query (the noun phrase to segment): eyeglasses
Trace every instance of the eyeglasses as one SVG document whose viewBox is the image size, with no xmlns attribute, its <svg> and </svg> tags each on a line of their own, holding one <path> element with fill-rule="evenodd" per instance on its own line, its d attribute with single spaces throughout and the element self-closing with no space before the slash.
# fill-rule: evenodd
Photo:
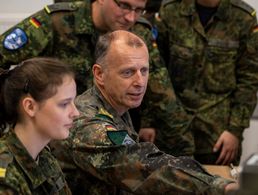
<svg viewBox="0 0 258 195">
<path fill-rule="evenodd" d="M 118 7 L 122 9 L 123 10 L 125 14 L 127 14 L 132 11 L 133 11 L 138 15 L 140 15 L 144 13 L 144 8 L 132 8 L 131 5 L 128 4 L 123 2 L 119 2 L 119 0 L 114 0 L 114 1 Z"/>
</svg>

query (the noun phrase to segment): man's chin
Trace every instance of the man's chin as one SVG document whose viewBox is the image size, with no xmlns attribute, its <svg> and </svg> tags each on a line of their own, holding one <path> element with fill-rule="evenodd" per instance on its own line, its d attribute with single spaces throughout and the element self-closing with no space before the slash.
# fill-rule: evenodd
<svg viewBox="0 0 258 195">
<path fill-rule="evenodd" d="M 141 101 L 140 103 L 134 104 L 131 105 L 130 108 L 131 109 L 139 107 L 141 105 Z"/>
<path fill-rule="evenodd" d="M 113 30 L 113 31 L 118 30 L 125 30 L 126 31 L 130 29 L 133 25 L 127 25 L 119 24 L 115 26 Z"/>
</svg>

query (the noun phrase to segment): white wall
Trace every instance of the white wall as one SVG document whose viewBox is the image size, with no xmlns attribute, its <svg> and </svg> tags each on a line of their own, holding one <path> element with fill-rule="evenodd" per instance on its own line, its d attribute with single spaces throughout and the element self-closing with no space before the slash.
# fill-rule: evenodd
<svg viewBox="0 0 258 195">
<path fill-rule="evenodd" d="M 258 134 L 258 105 L 254 113 L 255 118 L 251 120 L 249 128 L 245 130 L 244 135 L 244 140 L 242 145 L 243 151 L 241 159 L 241 163 L 251 155 L 252 153 L 257 152 L 258 152 L 258 138 L 257 140 Z M 258 1 L 256 0 L 244 0 L 247 2 L 251 5 L 257 10 L 258 10 Z M 258 16 L 258 13 L 257 14 Z"/>
<path fill-rule="evenodd" d="M 45 5 L 54 3 L 53 2 L 53 0 L 0 0 L 0 33 L 4 32 L 6 30 L 11 26 L 17 23 L 31 14 L 43 8 Z"/>
<path fill-rule="evenodd" d="M 258 6 L 258 4 L 257 0 L 243 0 L 245 1 L 251 5 L 257 10 Z"/>
<path fill-rule="evenodd" d="M 45 5 L 53 3 L 53 0 L 0 0 L 0 33 L 4 32 L 6 30 L 11 26 L 20 21 L 24 18 L 37 11 L 43 8 Z M 250 154 L 254 152 L 258 152 L 258 142 L 256 138 L 258 137 L 258 121 L 257 119 L 255 120 L 251 120 L 251 124 L 249 129 L 247 129 L 244 133 L 243 152 L 242 161 L 246 159 Z M 247 2 L 251 5 L 257 10 L 258 10 L 258 1 L 256 0 L 244 0 Z M 258 106 L 255 113 L 254 114 L 258 116 Z"/>
</svg>

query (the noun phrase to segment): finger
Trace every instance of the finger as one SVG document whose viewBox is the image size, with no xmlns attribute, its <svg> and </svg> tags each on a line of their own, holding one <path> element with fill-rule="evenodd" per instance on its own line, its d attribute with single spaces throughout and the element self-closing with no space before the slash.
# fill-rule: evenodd
<svg viewBox="0 0 258 195">
<path fill-rule="evenodd" d="M 236 160 L 237 154 L 237 150 L 233 150 L 233 152 L 231 154 L 229 165 L 235 158 Z"/>
<path fill-rule="evenodd" d="M 222 148 L 222 149 L 218 158 L 216 162 L 214 163 L 218 164 L 221 164 L 223 162 L 226 155 L 226 151 L 225 148 Z"/>
<path fill-rule="evenodd" d="M 223 141 L 223 140 L 219 138 L 215 144 L 213 148 L 213 152 L 215 152 L 220 151 L 218 150 L 222 147 Z"/>
<path fill-rule="evenodd" d="M 227 152 L 224 159 L 222 163 L 222 165 L 229 165 L 231 161 L 231 159 L 230 161 L 232 153 L 231 152 Z"/>
</svg>

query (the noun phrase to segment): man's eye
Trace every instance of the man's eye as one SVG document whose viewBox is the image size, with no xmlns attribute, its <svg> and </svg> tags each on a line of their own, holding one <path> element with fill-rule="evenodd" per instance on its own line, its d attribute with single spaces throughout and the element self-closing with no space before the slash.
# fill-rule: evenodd
<svg viewBox="0 0 258 195">
<path fill-rule="evenodd" d="M 131 70 L 125 70 L 127 71 L 123 71 L 122 74 L 124 77 L 128 77 L 132 75 L 133 73 L 133 71 Z"/>
<path fill-rule="evenodd" d="M 147 75 L 149 70 L 148 68 L 145 68 L 141 69 L 142 76 L 143 74 L 145 77 L 146 73 Z"/>
<path fill-rule="evenodd" d="M 131 10 L 131 6 L 129 4 L 125 3 L 120 3 L 120 8 L 128 10 Z"/>
</svg>

